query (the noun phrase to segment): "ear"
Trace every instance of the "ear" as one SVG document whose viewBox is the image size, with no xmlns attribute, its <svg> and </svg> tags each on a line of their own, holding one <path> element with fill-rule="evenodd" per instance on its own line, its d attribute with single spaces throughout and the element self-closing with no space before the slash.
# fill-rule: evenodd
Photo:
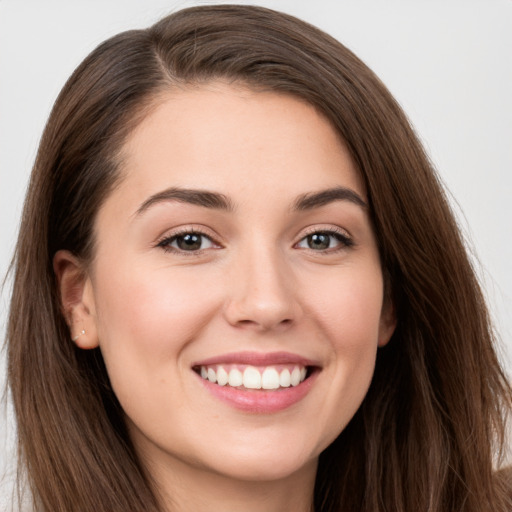
<svg viewBox="0 0 512 512">
<path fill-rule="evenodd" d="M 56 253 L 53 259 L 53 268 L 56 275 L 62 311 L 70 330 L 70 338 L 80 349 L 95 349 L 99 344 L 97 333 L 95 311 L 92 284 L 81 262 L 69 251 L 61 250 Z"/>
<path fill-rule="evenodd" d="M 389 341 L 395 330 L 397 323 L 396 312 L 393 301 L 389 298 L 385 298 L 381 313 L 381 316 L 379 324 L 378 345 L 380 347 L 385 346 Z"/>
</svg>

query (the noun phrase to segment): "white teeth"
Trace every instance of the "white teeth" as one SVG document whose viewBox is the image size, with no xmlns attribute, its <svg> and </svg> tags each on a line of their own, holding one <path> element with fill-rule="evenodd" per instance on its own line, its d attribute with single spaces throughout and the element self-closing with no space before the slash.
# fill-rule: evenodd
<svg viewBox="0 0 512 512">
<path fill-rule="evenodd" d="M 292 372 L 291 375 L 291 384 L 292 386 L 296 386 L 300 383 L 301 373 L 299 368 L 297 367 L 295 367 Z"/>
<path fill-rule="evenodd" d="M 243 387 L 250 389 L 261 389 L 261 374 L 256 368 L 248 366 L 244 371 L 243 376 Z"/>
<path fill-rule="evenodd" d="M 280 373 L 279 378 L 279 383 L 281 387 L 290 387 L 291 383 L 291 377 L 289 369 L 285 369 Z"/>
<path fill-rule="evenodd" d="M 212 368 L 208 368 L 207 373 L 207 379 L 211 382 L 215 383 L 217 379 L 216 373 L 214 369 Z"/>
<path fill-rule="evenodd" d="M 230 369 L 220 365 L 215 366 L 200 366 L 200 375 L 204 379 L 221 386 L 240 387 L 242 386 L 247 389 L 260 389 L 271 390 L 298 385 L 305 380 L 307 373 L 306 367 L 302 366 L 297 366 L 284 368 L 279 371 L 276 367 L 271 366 L 263 368 L 259 368 L 252 366 L 246 366 L 242 371 L 235 367 Z"/>
<path fill-rule="evenodd" d="M 228 373 L 226 371 L 222 366 L 220 366 L 217 371 L 217 383 L 221 386 L 223 386 L 227 384 L 229 379 Z"/>
<path fill-rule="evenodd" d="M 276 389 L 280 387 L 279 380 L 279 374 L 275 368 L 266 368 L 263 373 L 261 377 L 261 389 Z"/>
<path fill-rule="evenodd" d="M 243 377 L 241 372 L 237 369 L 233 369 L 229 372 L 229 376 L 228 380 L 229 386 L 234 387 L 238 387 L 242 385 L 243 383 Z"/>
</svg>

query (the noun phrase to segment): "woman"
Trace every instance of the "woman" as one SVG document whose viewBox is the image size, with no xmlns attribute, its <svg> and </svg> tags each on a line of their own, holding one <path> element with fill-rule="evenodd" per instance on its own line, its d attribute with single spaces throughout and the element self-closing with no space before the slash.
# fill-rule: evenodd
<svg viewBox="0 0 512 512">
<path fill-rule="evenodd" d="M 494 474 L 504 443 L 504 420 L 510 408 L 510 388 L 498 364 L 484 302 L 453 217 L 431 166 L 399 107 L 373 73 L 342 45 L 320 31 L 289 16 L 256 7 L 218 6 L 185 9 L 144 30 L 123 33 L 102 44 L 77 69 L 59 96 L 42 139 L 29 190 L 17 249 L 14 286 L 8 330 L 9 379 L 18 423 L 20 454 L 38 510 L 293 510 L 315 511 L 507 510 L 506 484 Z"/>
</svg>

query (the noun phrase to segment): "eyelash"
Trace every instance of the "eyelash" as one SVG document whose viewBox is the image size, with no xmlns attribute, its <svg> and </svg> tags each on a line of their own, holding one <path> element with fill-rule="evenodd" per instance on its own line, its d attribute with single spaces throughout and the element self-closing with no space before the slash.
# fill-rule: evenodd
<svg viewBox="0 0 512 512">
<path fill-rule="evenodd" d="M 305 241 L 310 237 L 314 235 L 325 235 L 334 238 L 339 243 L 339 247 L 329 248 L 331 247 L 321 250 L 317 250 L 310 248 L 303 248 L 309 251 L 323 255 L 328 255 L 351 248 L 355 245 L 354 240 L 344 231 L 335 228 L 321 229 L 315 228 L 307 232 L 295 246 Z"/>
<path fill-rule="evenodd" d="M 169 236 L 166 236 L 157 242 L 156 246 L 162 248 L 165 252 L 169 252 L 182 255 L 196 256 L 201 254 L 210 248 L 194 250 L 187 250 L 173 247 L 170 245 L 181 237 L 185 237 L 187 235 L 194 235 L 202 239 L 206 239 L 211 242 L 211 244 L 217 248 L 221 247 L 219 243 L 214 240 L 211 236 L 206 234 L 202 231 L 192 228 L 185 228 L 176 232 Z"/>
<path fill-rule="evenodd" d="M 157 242 L 156 246 L 162 248 L 165 252 L 169 252 L 182 255 L 193 256 L 199 255 L 211 248 L 200 248 L 196 250 L 188 250 L 173 247 L 170 245 L 180 238 L 189 235 L 194 235 L 202 239 L 207 239 L 216 249 L 222 246 L 210 236 L 202 231 L 192 228 L 186 228 L 167 236 Z M 311 229 L 293 246 L 299 248 L 298 245 L 313 235 L 325 235 L 336 239 L 340 246 L 333 248 L 329 248 L 318 250 L 310 248 L 302 248 L 312 252 L 322 254 L 332 254 L 355 246 L 353 239 L 343 231 L 331 228 L 329 229 L 317 229 Z"/>
</svg>

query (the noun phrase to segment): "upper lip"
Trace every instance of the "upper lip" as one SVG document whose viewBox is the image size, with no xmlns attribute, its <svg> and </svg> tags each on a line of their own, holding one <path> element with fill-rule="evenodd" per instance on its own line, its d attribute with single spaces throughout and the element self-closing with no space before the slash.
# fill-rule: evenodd
<svg viewBox="0 0 512 512">
<path fill-rule="evenodd" d="M 206 366 L 218 364 L 241 364 L 255 366 L 268 366 L 280 364 L 295 364 L 305 366 L 320 366 L 317 362 L 299 355 L 287 352 L 272 352 L 264 353 L 249 351 L 243 351 L 241 352 L 227 353 L 199 361 L 193 364 L 192 367 L 202 366 Z"/>
</svg>

